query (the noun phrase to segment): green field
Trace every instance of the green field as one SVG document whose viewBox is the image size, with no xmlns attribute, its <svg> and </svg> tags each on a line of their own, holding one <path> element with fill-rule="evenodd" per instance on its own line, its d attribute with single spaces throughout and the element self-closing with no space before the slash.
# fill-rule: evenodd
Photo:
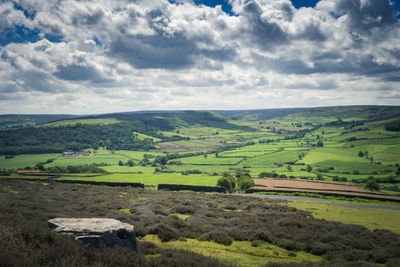
<svg viewBox="0 0 400 267">
<path fill-rule="evenodd" d="M 96 181 L 109 182 L 121 182 L 142 183 L 148 185 L 155 186 L 159 184 L 173 184 L 194 185 L 215 186 L 219 177 L 215 176 L 203 175 L 184 175 L 172 173 L 150 174 L 142 173 L 144 174 L 130 173 L 118 173 L 116 174 L 112 174 L 100 176 L 92 177 L 77 177 L 63 176 L 57 179 L 78 180 Z"/>
<path fill-rule="evenodd" d="M 45 162 L 50 159 L 54 159 L 59 157 L 62 155 L 53 153 L 54 154 L 31 154 L 17 155 L 12 158 L 6 159 L 5 156 L 0 156 L 0 169 L 12 169 L 23 168 L 29 166 L 33 166 L 37 164 L 38 163 Z"/>
<path fill-rule="evenodd" d="M 72 126 L 78 124 L 100 125 L 105 125 L 109 124 L 118 123 L 119 121 L 113 118 L 109 119 L 83 119 L 65 120 L 48 123 L 41 126 L 45 126 L 57 127 L 61 126 Z"/>
<path fill-rule="evenodd" d="M 156 177 L 149 184 L 157 184 L 156 179 L 161 179 L 163 183 L 170 179 L 170 183 L 175 183 L 181 172 L 200 172 L 208 175 L 215 174 L 220 175 L 224 172 L 234 173 L 238 170 L 247 171 L 255 178 L 262 172 L 273 173 L 290 178 L 335 180 L 360 181 L 360 186 L 364 186 L 367 178 L 372 176 L 378 179 L 390 179 L 390 182 L 400 182 L 399 168 L 400 160 L 400 132 L 385 130 L 385 124 L 394 120 L 385 118 L 379 120 L 379 114 L 375 114 L 372 110 L 382 110 L 383 114 L 396 116 L 398 111 L 383 107 L 349 107 L 346 112 L 339 108 L 311 109 L 295 110 L 288 114 L 272 117 L 262 111 L 235 112 L 240 120 L 231 119 L 215 123 L 213 119 L 221 120 L 220 116 L 213 117 L 205 114 L 200 114 L 200 120 L 196 119 L 196 113 L 166 115 L 158 114 L 151 117 L 161 123 L 169 123 L 170 129 L 161 128 L 157 131 L 157 125 L 153 125 L 152 131 L 132 131 L 132 138 L 141 140 L 150 139 L 157 143 L 157 149 L 147 151 L 137 150 L 107 150 L 102 147 L 91 149 L 92 155 L 87 157 L 82 156 L 69 158 L 54 154 L 18 155 L 11 159 L 0 158 L 0 168 L 11 169 L 33 167 L 38 163 L 43 163 L 50 159 L 55 161 L 43 165 L 47 167 L 77 165 L 94 165 L 99 166 L 108 172 L 123 175 L 134 172 L 138 177 L 144 174 Z M 82 124 L 105 125 L 112 123 L 123 122 L 125 117 L 111 115 L 100 118 L 83 118 L 72 120 L 57 121 L 46 125 L 63 126 Z M 188 179 L 192 184 L 216 185 L 214 175 L 210 181 Z M 134 163 L 132 167 L 127 166 L 130 159 Z M 164 138 L 170 138 L 163 148 Z M 366 118 L 374 118 L 369 122 Z M 183 183 L 188 184 L 184 179 Z"/>
<path fill-rule="evenodd" d="M 400 219 L 400 210 L 390 210 L 370 208 L 352 207 L 335 206 L 330 202 L 304 201 L 299 201 L 289 201 L 287 205 L 293 207 L 304 210 L 310 211 L 315 218 L 323 219 L 332 221 L 336 221 L 349 224 L 357 224 L 362 225 L 371 230 L 380 229 L 386 229 L 400 234 L 400 224 L 398 223 Z M 400 204 L 396 203 L 395 206 L 400 208 Z M 357 204 L 357 202 L 351 202 L 348 204 Z M 381 203 L 377 205 L 386 205 L 388 204 Z"/>
<path fill-rule="evenodd" d="M 47 167 L 62 166 L 85 165 L 97 164 L 102 165 L 116 165 L 121 159 L 121 161 L 125 161 L 129 160 L 125 157 L 120 155 L 112 154 L 93 154 L 95 155 L 87 156 L 65 157 L 60 157 L 56 159 L 52 162 L 48 164 L 44 165 Z"/>
</svg>

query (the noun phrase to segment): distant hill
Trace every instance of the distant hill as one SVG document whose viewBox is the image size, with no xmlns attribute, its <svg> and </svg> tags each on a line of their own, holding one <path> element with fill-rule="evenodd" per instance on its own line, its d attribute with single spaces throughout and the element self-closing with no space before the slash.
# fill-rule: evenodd
<svg viewBox="0 0 400 267">
<path fill-rule="evenodd" d="M 47 124 L 42 124 L 39 126 L 30 125 L 34 122 L 22 125 L 0 129 L 0 150 L 2 154 L 54 153 L 52 152 L 75 151 L 91 148 L 106 147 L 112 150 L 148 150 L 156 148 L 153 139 L 149 138 L 141 139 L 134 136 L 133 133 L 140 133 L 164 141 L 179 140 L 185 138 L 178 135 L 170 137 L 164 136 L 162 131 L 171 131 L 179 127 L 201 126 L 214 127 L 220 129 L 230 129 L 254 131 L 254 129 L 244 126 L 239 126 L 229 122 L 218 114 L 206 111 L 181 111 L 169 113 L 122 113 L 85 116 L 76 116 L 74 120 L 70 117 Z M 36 123 L 49 121 L 51 117 L 47 117 L 46 119 L 36 120 Z M 63 117 L 53 117 L 53 119 L 61 118 Z"/>
<path fill-rule="evenodd" d="M 47 123 L 58 120 L 71 119 L 79 116 L 74 115 L 63 114 L 37 115 L 27 115 L 29 114 L 24 115 L 11 114 L 7 115 L 0 115 L 0 128 L 21 125 L 35 125 Z"/>
<path fill-rule="evenodd" d="M 223 116 L 231 117 L 238 120 L 253 121 L 258 121 L 274 119 L 278 119 L 298 121 L 307 120 L 325 122 L 336 120 L 339 118 L 342 120 L 347 120 L 368 121 L 383 120 L 400 117 L 400 106 L 382 106 L 373 105 L 369 106 L 343 106 L 327 107 L 305 108 L 292 108 L 274 109 L 252 110 L 225 110 L 219 111 L 217 110 L 213 111 Z"/>
</svg>

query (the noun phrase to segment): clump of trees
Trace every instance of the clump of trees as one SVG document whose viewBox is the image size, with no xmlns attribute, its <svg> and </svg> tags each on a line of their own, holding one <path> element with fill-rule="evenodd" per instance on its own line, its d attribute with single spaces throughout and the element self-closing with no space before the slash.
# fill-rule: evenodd
<svg viewBox="0 0 400 267">
<path fill-rule="evenodd" d="M 369 190 L 374 191 L 379 191 L 379 185 L 377 181 L 372 177 L 370 177 L 372 176 L 368 177 L 367 182 L 365 187 Z"/>
<path fill-rule="evenodd" d="M 149 128 L 137 125 L 133 122 L 122 122 L 120 123 L 105 125 L 92 125 L 78 124 L 71 126 L 49 127 L 42 127 L 22 126 L 9 129 L 4 129 L 0 130 L 0 149 L 4 155 L 50 153 L 59 153 L 67 151 L 79 151 L 90 148 L 97 149 L 100 147 L 105 147 L 109 150 L 148 150 L 156 147 L 152 138 L 146 138 L 142 140 L 134 136 L 131 132 L 141 132 L 145 134 L 150 134 L 154 131 Z"/>
<path fill-rule="evenodd" d="M 105 170 L 92 165 L 81 165 L 77 166 L 58 166 L 46 168 L 43 169 L 52 173 L 108 173 Z"/>
<path fill-rule="evenodd" d="M 400 119 L 393 121 L 388 123 L 384 125 L 385 130 L 390 131 L 400 131 Z"/>
<path fill-rule="evenodd" d="M 224 172 L 222 176 L 217 182 L 217 185 L 220 186 L 224 187 L 228 192 L 232 192 L 238 190 L 245 190 L 250 188 L 254 186 L 254 182 L 251 177 L 250 174 L 244 172 L 238 171 L 234 174 L 236 175 L 231 175 L 230 173 Z"/>
</svg>

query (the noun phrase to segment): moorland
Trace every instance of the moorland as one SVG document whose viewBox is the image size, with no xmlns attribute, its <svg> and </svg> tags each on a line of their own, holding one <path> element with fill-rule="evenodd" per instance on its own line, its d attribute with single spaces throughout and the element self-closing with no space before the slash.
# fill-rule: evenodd
<svg viewBox="0 0 400 267">
<path fill-rule="evenodd" d="M 1 223 L 1 259 L 5 265 L 125 265 L 134 264 L 142 266 L 169 265 L 201 265 L 205 266 L 232 265 L 272 265 L 293 264 L 309 266 L 347 264 L 397 266 L 400 258 L 400 229 L 397 223 L 400 218 L 400 106 L 348 106 L 338 107 L 232 111 L 176 111 L 132 112 L 83 116 L 65 115 L 0 115 Z M 55 217 L 112 217 L 134 225 L 140 241 L 138 254 L 120 250 L 83 248 L 68 238 L 56 236 L 46 228 L 46 220 Z M 228 194 L 156 191 L 158 184 L 192 185 L 213 187 L 218 185 L 226 188 Z M 142 183 L 145 189 L 75 184 L 60 184 L 59 180 L 128 183 Z M 291 200 L 274 200 L 255 196 L 276 194 L 292 196 Z M 51 253 L 59 255 L 62 251 L 68 251 L 55 262 L 50 257 Z M 313 197 L 312 201 L 293 196 Z M 249 193 L 243 197 L 235 193 Z"/>
</svg>

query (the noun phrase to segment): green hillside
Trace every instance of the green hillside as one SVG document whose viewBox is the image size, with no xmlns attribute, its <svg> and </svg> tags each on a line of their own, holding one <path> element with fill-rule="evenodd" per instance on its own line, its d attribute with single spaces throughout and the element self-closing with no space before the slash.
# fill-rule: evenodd
<svg viewBox="0 0 400 267">
<path fill-rule="evenodd" d="M 61 114 L 39 115 L 21 115 L 12 114 L 8 115 L 0 115 L 0 128 L 9 127 L 20 125 L 34 125 L 43 124 L 54 121 L 58 120 L 71 119 L 76 117 L 78 116 L 72 115 Z"/>
<path fill-rule="evenodd" d="M 372 121 L 373 120 L 382 120 L 394 118 L 400 116 L 400 106 L 370 106 L 343 106 L 327 107 L 305 108 L 290 108 L 276 109 L 254 110 L 232 111 L 215 111 L 216 113 L 239 120 L 255 121 L 277 119 L 286 121 L 321 122 L 325 122 L 337 120 L 337 118 L 344 120 Z"/>
</svg>

